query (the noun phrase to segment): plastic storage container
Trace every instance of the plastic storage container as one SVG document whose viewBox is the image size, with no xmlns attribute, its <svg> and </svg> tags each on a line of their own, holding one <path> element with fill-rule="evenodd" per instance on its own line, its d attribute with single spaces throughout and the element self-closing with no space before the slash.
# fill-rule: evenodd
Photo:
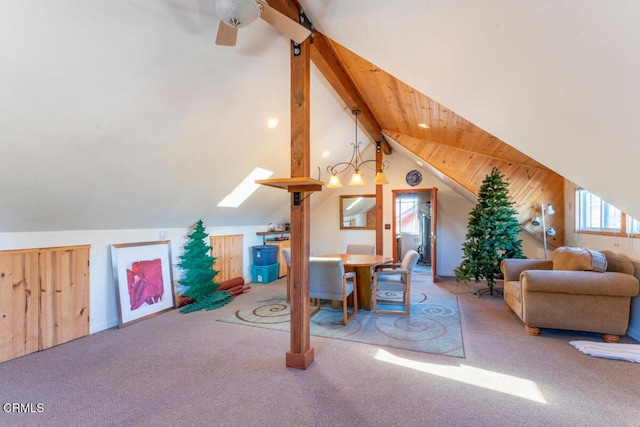
<svg viewBox="0 0 640 427">
<path fill-rule="evenodd" d="M 280 265 L 277 261 L 275 264 L 264 266 L 259 266 L 255 265 L 251 266 L 252 282 L 257 283 L 268 283 L 273 281 L 277 279 Z"/>
<path fill-rule="evenodd" d="M 273 245 L 261 245 L 257 246 L 252 246 L 253 254 L 253 265 L 260 266 L 269 266 L 277 262 L 277 251 L 278 247 Z"/>
</svg>

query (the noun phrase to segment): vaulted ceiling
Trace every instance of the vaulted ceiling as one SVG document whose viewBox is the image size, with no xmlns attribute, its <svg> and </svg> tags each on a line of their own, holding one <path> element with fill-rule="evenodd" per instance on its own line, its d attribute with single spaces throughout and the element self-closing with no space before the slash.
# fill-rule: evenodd
<svg viewBox="0 0 640 427">
<path fill-rule="evenodd" d="M 263 21 L 241 29 L 235 49 L 214 45 L 218 21 L 211 0 L 180 0 L 92 2 L 69 0 L 62 2 L 10 2 L 0 15 L 3 95 L 0 99 L 0 147 L 2 153 L 0 231 L 74 230 L 187 226 L 200 217 L 209 225 L 261 225 L 286 212 L 286 196 L 261 189 L 236 211 L 215 206 L 254 166 L 268 167 L 277 176 L 289 175 L 289 41 Z M 540 3 L 466 0 L 437 2 L 350 0 L 303 0 L 299 1 L 318 32 L 313 49 L 311 124 L 313 168 L 341 161 L 354 127 L 350 107 L 363 108 L 361 124 L 374 141 L 382 135 L 393 146 L 402 146 L 473 193 L 493 165 L 507 175 L 524 224 L 542 202 L 562 206 L 556 199 L 562 195 L 562 175 L 640 218 L 640 198 L 633 197 L 640 173 L 634 165 L 640 153 L 640 129 L 631 125 L 640 106 L 639 30 L 633 17 L 640 15 L 640 5 L 632 2 L 601 5 L 574 0 L 550 6 Z M 270 0 L 271 6 L 291 11 L 296 1 Z M 278 116 L 281 125 L 271 130 L 264 125 L 270 116 Z M 416 127 L 422 121 L 429 129 Z"/>
<path fill-rule="evenodd" d="M 368 113 L 367 129 L 375 141 L 388 137 L 476 196 L 481 184 L 494 167 L 499 169 L 509 184 L 510 196 L 518 213 L 518 221 L 532 234 L 537 233 L 530 224 L 532 218 L 540 214 L 542 203 L 549 203 L 555 206 L 557 214 L 549 218 L 548 226 L 555 228 L 559 233 L 551 239 L 555 246 L 564 244 L 564 178 L 558 174 L 465 119 L 459 115 L 335 42 L 325 38 L 322 34 L 315 34 L 314 49 L 323 51 L 324 58 L 318 53 L 312 56 L 316 64 L 350 108 L 365 109 Z M 334 67 L 325 66 L 332 52 L 336 60 Z M 354 90 L 349 91 L 344 88 L 351 84 Z"/>
</svg>

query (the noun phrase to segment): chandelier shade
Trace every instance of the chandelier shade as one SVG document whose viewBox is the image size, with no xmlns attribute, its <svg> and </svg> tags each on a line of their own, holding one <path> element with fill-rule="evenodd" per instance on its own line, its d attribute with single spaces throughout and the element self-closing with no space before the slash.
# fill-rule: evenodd
<svg viewBox="0 0 640 427">
<path fill-rule="evenodd" d="M 352 168 L 353 172 L 349 184 L 351 186 L 361 186 L 365 185 L 361 170 L 362 166 L 366 166 L 376 172 L 376 176 L 374 180 L 374 185 L 380 185 L 389 184 L 384 171 L 389 166 L 387 161 L 382 162 L 375 159 L 363 160 L 360 150 L 361 142 L 358 141 L 358 116 L 362 111 L 355 109 L 351 111 L 355 118 L 355 142 L 351 143 L 353 150 L 351 158 L 348 162 L 341 162 L 328 166 L 327 170 L 331 176 L 327 185 L 328 188 L 341 188 L 342 186 L 338 175 Z M 380 152 L 380 143 L 378 142 L 375 151 Z"/>
<path fill-rule="evenodd" d="M 359 171 L 355 171 L 352 175 L 351 179 L 349 183 L 350 186 L 361 186 L 365 185 L 365 183 L 362 177 L 362 175 Z"/>
<path fill-rule="evenodd" d="M 338 176 L 336 175 L 332 175 L 327 185 L 328 188 L 341 188 L 342 186 Z"/>
</svg>

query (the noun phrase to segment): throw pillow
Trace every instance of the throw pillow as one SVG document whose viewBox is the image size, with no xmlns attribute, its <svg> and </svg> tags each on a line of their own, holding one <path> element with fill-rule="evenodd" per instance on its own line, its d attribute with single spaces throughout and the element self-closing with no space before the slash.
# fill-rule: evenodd
<svg viewBox="0 0 640 427">
<path fill-rule="evenodd" d="M 598 272 L 603 272 L 607 271 L 607 259 L 603 253 L 593 250 L 589 250 L 592 256 L 592 262 L 591 271 Z"/>
<path fill-rule="evenodd" d="M 628 258 L 618 255 L 611 251 L 607 250 L 604 250 L 600 253 L 604 254 L 607 260 L 607 267 L 606 271 L 613 272 L 619 272 L 628 274 L 633 275 L 635 270 L 633 264 Z"/>
<path fill-rule="evenodd" d="M 589 271 L 602 272 L 606 271 L 607 263 L 607 259 L 602 253 L 581 248 L 564 246 L 556 249 L 552 254 L 553 270 L 578 271 Z"/>
</svg>

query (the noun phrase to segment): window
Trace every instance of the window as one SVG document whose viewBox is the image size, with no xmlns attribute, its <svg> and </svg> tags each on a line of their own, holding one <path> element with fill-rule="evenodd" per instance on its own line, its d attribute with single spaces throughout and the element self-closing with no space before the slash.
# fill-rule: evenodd
<svg viewBox="0 0 640 427">
<path fill-rule="evenodd" d="M 636 237 L 640 237 L 640 221 L 636 219 L 629 216 L 627 218 L 628 220 L 628 224 L 627 229 L 632 236 Z"/>
<path fill-rule="evenodd" d="M 576 191 L 576 216 L 577 231 L 606 232 L 622 232 L 622 214 L 620 210 L 593 194 L 579 187 Z"/>
<path fill-rule="evenodd" d="M 419 202 L 418 198 L 412 198 L 405 197 L 396 199 L 396 221 L 397 233 L 418 234 L 420 225 L 419 223 L 418 206 Z"/>
</svg>

